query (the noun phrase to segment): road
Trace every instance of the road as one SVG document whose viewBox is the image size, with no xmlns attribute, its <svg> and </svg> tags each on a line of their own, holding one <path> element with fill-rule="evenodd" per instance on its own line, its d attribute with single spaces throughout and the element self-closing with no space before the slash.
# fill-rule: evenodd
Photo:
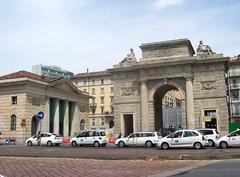
<svg viewBox="0 0 240 177">
<path fill-rule="evenodd" d="M 198 168 L 187 171 L 182 172 L 171 176 L 172 177 L 239 177 L 240 175 L 240 159 L 234 159 L 230 160 L 226 160 L 208 165 L 203 167 Z"/>
<path fill-rule="evenodd" d="M 114 160 L 125 160 L 148 159 L 156 159 L 179 160 L 186 159 L 202 160 L 240 158 L 240 148 L 222 149 L 209 148 L 197 150 L 193 149 L 178 149 L 164 150 L 160 150 L 155 147 L 150 148 L 142 147 L 129 147 L 119 148 L 114 146 L 102 147 L 72 147 L 69 145 L 63 145 L 58 147 L 52 146 L 53 147 L 41 146 L 42 147 L 37 146 L 29 147 L 25 146 L 11 145 L 0 145 L 0 156 L 7 156 L 30 157 L 41 157 L 64 158 L 72 158 L 91 159 Z"/>
</svg>

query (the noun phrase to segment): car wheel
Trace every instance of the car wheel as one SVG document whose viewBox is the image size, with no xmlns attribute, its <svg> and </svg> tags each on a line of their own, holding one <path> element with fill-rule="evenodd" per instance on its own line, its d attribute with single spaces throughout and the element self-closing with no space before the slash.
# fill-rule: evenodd
<svg viewBox="0 0 240 177">
<path fill-rule="evenodd" d="M 146 148 L 147 146 L 148 148 L 153 146 L 153 143 L 151 141 L 147 141 L 145 144 Z"/>
<path fill-rule="evenodd" d="M 208 145 L 211 147 L 213 147 L 215 144 L 213 140 L 208 140 Z"/>
<path fill-rule="evenodd" d="M 164 142 L 166 143 L 162 143 L 161 147 L 164 151 L 165 150 L 169 149 L 169 147 L 168 143 Z"/>
<path fill-rule="evenodd" d="M 122 141 L 121 140 L 118 144 L 118 147 L 124 147 L 125 145 L 126 144 Z"/>
<path fill-rule="evenodd" d="M 32 146 L 33 145 L 31 141 L 28 141 L 27 144 L 28 146 Z"/>
<path fill-rule="evenodd" d="M 225 142 L 221 142 L 220 144 L 220 148 L 224 149 L 228 148 L 228 144 Z"/>
<path fill-rule="evenodd" d="M 101 144 L 97 141 L 95 141 L 94 144 L 95 147 L 99 147 L 100 145 Z"/>
<path fill-rule="evenodd" d="M 194 142 L 194 148 L 197 149 L 201 149 L 202 148 L 202 144 L 200 142 L 196 142 L 195 144 Z"/>
<path fill-rule="evenodd" d="M 53 145 L 51 141 L 48 141 L 47 144 L 47 146 L 52 146 Z"/>
<path fill-rule="evenodd" d="M 77 143 L 78 142 L 74 141 L 70 144 L 74 147 L 77 147 Z"/>
</svg>

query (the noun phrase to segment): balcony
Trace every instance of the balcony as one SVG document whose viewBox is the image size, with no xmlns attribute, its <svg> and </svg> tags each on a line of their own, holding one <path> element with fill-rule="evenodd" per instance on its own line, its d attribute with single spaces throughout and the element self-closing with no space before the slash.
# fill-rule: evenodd
<svg viewBox="0 0 240 177">
<path fill-rule="evenodd" d="M 235 89 L 240 89 L 240 84 L 230 84 L 230 90 Z"/>
<path fill-rule="evenodd" d="M 105 114 L 106 119 L 108 117 L 113 117 L 113 113 L 111 112 L 106 111 Z"/>
<path fill-rule="evenodd" d="M 97 105 L 97 103 L 90 103 L 90 107 L 96 107 Z"/>
</svg>

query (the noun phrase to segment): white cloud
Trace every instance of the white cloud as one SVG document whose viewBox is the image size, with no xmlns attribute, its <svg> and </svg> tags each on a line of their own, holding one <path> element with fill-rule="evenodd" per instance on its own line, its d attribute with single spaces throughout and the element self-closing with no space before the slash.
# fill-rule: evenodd
<svg viewBox="0 0 240 177">
<path fill-rule="evenodd" d="M 156 0 L 149 6 L 153 9 L 155 10 L 159 10 L 172 6 L 179 5 L 183 3 L 184 3 L 185 0 Z"/>
</svg>

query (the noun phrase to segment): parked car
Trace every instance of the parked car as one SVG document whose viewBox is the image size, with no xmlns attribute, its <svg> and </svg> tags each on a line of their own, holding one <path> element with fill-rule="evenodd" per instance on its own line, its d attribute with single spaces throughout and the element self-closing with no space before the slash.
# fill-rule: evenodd
<svg viewBox="0 0 240 177">
<path fill-rule="evenodd" d="M 91 131 L 87 131 L 79 132 L 81 133 L 77 136 L 73 138 L 71 138 L 70 143 L 73 147 L 75 147 L 79 145 L 81 146 L 84 145 L 94 145 L 96 147 L 102 146 L 106 146 L 107 142 L 107 139 L 104 131 L 93 130 Z"/>
<path fill-rule="evenodd" d="M 61 135 L 59 135 L 52 133 L 41 133 L 40 135 L 41 136 L 35 135 L 31 137 L 26 140 L 26 144 L 29 146 L 38 145 L 40 145 L 41 142 L 41 145 L 45 145 L 50 146 L 54 145 L 58 146 L 63 143 L 63 139 Z"/>
<path fill-rule="evenodd" d="M 208 145 L 208 142 L 204 135 L 195 130 L 179 130 L 165 137 L 161 138 L 159 142 L 158 141 L 158 146 L 165 150 L 166 149 L 178 147 L 191 147 L 197 149 L 199 149 L 203 147 Z"/>
<path fill-rule="evenodd" d="M 128 136 L 123 138 L 119 138 L 115 141 L 115 145 L 119 146 L 117 147 L 132 146 L 143 146 L 150 147 L 156 145 L 161 137 L 159 133 L 157 132 L 136 132 L 138 133 L 133 133 Z"/>
<path fill-rule="evenodd" d="M 216 147 L 222 148 L 224 149 L 230 147 L 240 147 L 240 130 L 238 129 L 224 136 L 219 138 L 216 142 L 216 144 L 215 142 Z"/>
<path fill-rule="evenodd" d="M 206 137 L 208 141 L 208 145 L 211 147 L 212 147 L 216 144 L 215 143 L 219 138 L 220 137 L 218 131 L 216 129 L 204 128 L 202 129 L 197 129 L 197 131 L 204 135 L 206 136 L 204 137 Z"/>
</svg>

